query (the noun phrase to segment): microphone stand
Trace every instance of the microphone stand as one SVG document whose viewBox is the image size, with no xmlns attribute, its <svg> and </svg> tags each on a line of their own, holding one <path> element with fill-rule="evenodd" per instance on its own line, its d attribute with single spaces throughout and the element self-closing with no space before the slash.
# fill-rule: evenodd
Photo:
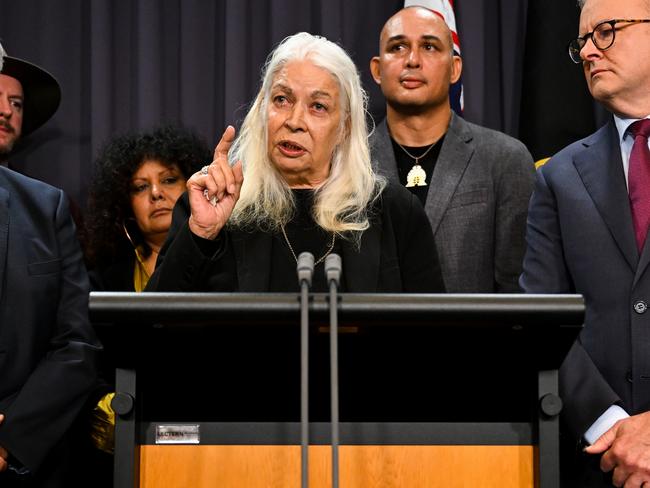
<svg viewBox="0 0 650 488">
<path fill-rule="evenodd" d="M 326 277 L 329 289 L 330 333 L 330 368 L 331 390 L 331 439 L 332 461 L 332 488 L 339 488 L 339 397 L 338 368 L 338 303 L 337 298 L 342 268 L 341 257 L 337 254 L 330 254 L 325 261 L 325 267 Z"/>
<path fill-rule="evenodd" d="M 308 252 L 303 252 L 298 256 L 297 263 L 297 272 L 301 293 L 300 303 L 301 319 L 301 488 L 308 488 L 309 484 L 309 368 L 309 322 L 308 311 L 309 289 L 312 283 L 312 279 L 314 268 L 314 256 Z"/>
</svg>

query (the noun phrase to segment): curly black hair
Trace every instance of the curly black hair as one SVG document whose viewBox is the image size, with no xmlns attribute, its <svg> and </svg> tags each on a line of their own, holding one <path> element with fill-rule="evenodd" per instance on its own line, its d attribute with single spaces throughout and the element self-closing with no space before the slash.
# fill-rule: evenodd
<svg viewBox="0 0 650 488">
<path fill-rule="evenodd" d="M 153 159 L 169 166 L 176 164 L 186 180 L 202 166 L 212 161 L 212 153 L 203 139 L 189 129 L 174 125 L 164 125 L 145 132 L 129 133 L 112 139 L 102 148 L 96 161 L 94 171 L 95 175 L 90 187 L 84 237 L 87 264 L 91 267 L 100 263 L 106 263 L 125 252 L 132 252 L 133 248 L 125 233 L 125 228 L 133 215 L 129 197 L 132 177 L 144 160 Z M 135 245 L 143 245 L 145 256 L 151 252 L 138 230 L 137 225 L 128 225 L 129 234 Z"/>
</svg>

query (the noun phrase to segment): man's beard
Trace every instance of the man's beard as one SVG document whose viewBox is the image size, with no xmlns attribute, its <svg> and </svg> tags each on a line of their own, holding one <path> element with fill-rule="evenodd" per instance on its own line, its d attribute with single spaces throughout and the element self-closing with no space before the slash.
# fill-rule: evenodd
<svg viewBox="0 0 650 488">
<path fill-rule="evenodd" d="M 14 147 L 18 139 L 18 138 L 14 129 L 4 120 L 0 120 L 0 126 L 8 131 L 9 136 L 8 141 L 0 144 L 0 162 L 6 162 Z"/>
<path fill-rule="evenodd" d="M 0 144 L 0 163 L 3 163 L 7 161 L 12 151 L 14 146 L 15 140 L 5 144 Z"/>
<path fill-rule="evenodd" d="M 14 148 L 16 140 L 15 139 L 5 144 L 0 144 L 0 166 L 6 166 L 6 164 L 9 159 L 9 157 Z"/>
</svg>

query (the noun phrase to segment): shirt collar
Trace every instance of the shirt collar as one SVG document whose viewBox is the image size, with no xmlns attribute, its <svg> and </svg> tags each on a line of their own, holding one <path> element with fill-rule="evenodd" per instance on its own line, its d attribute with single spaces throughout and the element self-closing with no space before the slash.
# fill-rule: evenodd
<svg viewBox="0 0 650 488">
<path fill-rule="evenodd" d="M 631 124 L 642 119 L 630 118 L 624 118 L 614 115 L 614 121 L 618 132 L 619 138 L 619 144 L 622 144 L 627 134 L 627 130 Z M 650 119 L 650 115 L 646 115 L 645 119 Z"/>
</svg>

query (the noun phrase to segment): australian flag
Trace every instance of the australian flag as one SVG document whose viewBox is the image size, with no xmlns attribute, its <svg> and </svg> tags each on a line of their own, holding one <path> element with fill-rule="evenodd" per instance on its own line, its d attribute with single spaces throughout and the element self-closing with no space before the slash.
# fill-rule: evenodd
<svg viewBox="0 0 650 488">
<path fill-rule="evenodd" d="M 457 55 L 461 55 L 460 43 L 456 25 L 454 10 L 453 5 L 453 0 L 405 0 L 404 7 L 413 6 L 422 6 L 431 10 L 442 18 L 451 30 L 454 47 L 454 51 Z M 458 114 L 462 115 L 464 105 L 462 83 L 462 77 L 450 87 L 450 101 L 452 109 Z"/>
</svg>

